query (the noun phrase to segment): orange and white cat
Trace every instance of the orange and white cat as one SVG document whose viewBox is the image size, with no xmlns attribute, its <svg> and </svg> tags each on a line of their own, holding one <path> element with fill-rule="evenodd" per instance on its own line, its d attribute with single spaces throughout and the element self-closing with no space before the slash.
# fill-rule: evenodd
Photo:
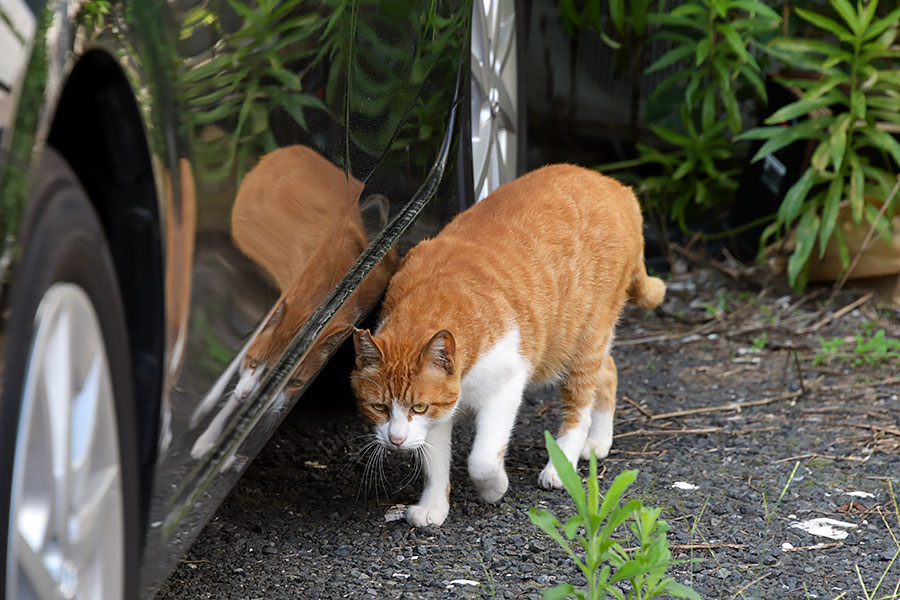
<svg viewBox="0 0 900 600">
<path fill-rule="evenodd" d="M 550 165 L 507 184 L 455 218 L 439 235 L 412 248 L 389 284 L 377 332 L 355 330 L 356 363 L 351 380 L 361 411 L 374 425 L 375 436 L 383 445 L 404 450 L 419 449 L 425 463 L 426 482 L 419 503 L 408 508 L 405 518 L 415 526 L 442 525 L 449 511 L 451 433 L 454 420 L 461 413 L 474 413 L 476 430 L 467 471 L 484 500 L 497 503 L 509 487 L 503 461 L 524 390 L 550 382 L 560 382 L 564 413 L 557 441 L 573 465 L 592 450 L 604 458 L 611 448 L 617 372 L 609 352 L 615 326 L 625 301 L 630 298 L 643 308 L 653 308 L 662 301 L 666 288 L 661 280 L 647 275 L 643 260 L 642 216 L 632 190 L 596 172 L 570 165 Z M 544 488 L 563 486 L 555 469 L 549 461 L 538 480 Z"/>
</svg>

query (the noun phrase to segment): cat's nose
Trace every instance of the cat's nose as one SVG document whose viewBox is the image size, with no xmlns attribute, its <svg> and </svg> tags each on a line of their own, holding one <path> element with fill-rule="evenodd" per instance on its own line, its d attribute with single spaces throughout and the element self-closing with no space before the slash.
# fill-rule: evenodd
<svg viewBox="0 0 900 600">
<path fill-rule="evenodd" d="M 391 443 L 398 447 L 402 446 L 406 439 L 405 436 L 401 437 L 402 436 L 392 435 L 391 434 L 390 439 Z"/>
</svg>

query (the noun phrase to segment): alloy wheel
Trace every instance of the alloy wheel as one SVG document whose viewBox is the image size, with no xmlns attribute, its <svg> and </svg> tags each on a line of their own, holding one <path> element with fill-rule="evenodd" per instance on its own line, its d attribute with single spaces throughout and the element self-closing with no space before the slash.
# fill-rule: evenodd
<svg viewBox="0 0 900 600">
<path fill-rule="evenodd" d="M 13 472 L 7 556 L 7 598 L 122 598 L 124 591 L 123 566 L 125 541 L 122 473 L 115 405 L 109 363 L 100 324 L 89 297 L 80 286 L 70 283 L 55 283 L 45 293 L 36 312 L 33 338 L 25 374 Z"/>
<path fill-rule="evenodd" d="M 470 111 L 473 177 L 476 202 L 480 201 L 496 188 L 518 176 L 519 155 L 519 134 L 520 112 L 518 70 L 518 43 L 515 0 L 474 0 L 471 39 L 471 70 Z"/>
</svg>

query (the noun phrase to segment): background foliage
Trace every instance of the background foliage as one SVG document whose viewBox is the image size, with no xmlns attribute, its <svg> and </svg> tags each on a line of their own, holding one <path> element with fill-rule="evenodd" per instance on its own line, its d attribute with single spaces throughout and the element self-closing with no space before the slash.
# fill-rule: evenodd
<svg viewBox="0 0 900 600">
<path fill-rule="evenodd" d="M 688 216 L 706 213 L 720 218 L 733 200 L 749 149 L 748 141 L 765 141 L 752 160 L 757 161 L 797 140 L 808 143 L 809 165 L 784 197 L 761 238 L 760 245 L 793 235 L 788 275 L 793 286 L 804 287 L 810 258 L 822 257 L 829 243 L 836 243 L 845 270 L 850 264 L 849 250 L 838 223 L 840 214 L 849 210 L 853 223 L 870 225 L 889 240 L 895 205 L 879 213 L 880 204 L 889 197 L 895 175 L 900 171 L 900 145 L 894 135 L 900 130 L 900 47 L 897 42 L 900 8 L 879 7 L 878 1 L 785 2 L 750 0 L 689 0 L 685 2 L 604 0 L 560 0 L 561 17 L 572 34 L 585 27 L 599 32 L 608 45 L 618 48 L 623 35 L 640 33 L 639 43 L 664 40 L 670 48 L 651 64 L 641 65 L 646 73 L 667 73 L 646 98 L 645 123 L 656 139 L 650 144 L 637 144 L 637 158 L 596 167 L 635 184 L 653 210 L 661 211 L 685 233 L 690 231 Z M 769 115 L 765 79 L 770 77 L 797 95 L 795 101 Z M 765 126 L 748 129 L 746 114 L 766 115 Z"/>
</svg>

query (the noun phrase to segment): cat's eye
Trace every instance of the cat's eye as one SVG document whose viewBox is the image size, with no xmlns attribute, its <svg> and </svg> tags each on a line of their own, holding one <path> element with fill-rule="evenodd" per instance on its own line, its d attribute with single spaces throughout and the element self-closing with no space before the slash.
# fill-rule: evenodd
<svg viewBox="0 0 900 600">
<path fill-rule="evenodd" d="M 249 364 L 250 366 L 250 368 L 254 368 L 255 369 L 258 365 L 259 363 L 257 359 L 252 359 Z"/>
<path fill-rule="evenodd" d="M 372 408 L 377 412 L 384 412 L 387 410 L 387 406 L 385 404 L 377 403 L 376 404 L 372 404 Z"/>
<path fill-rule="evenodd" d="M 288 385 L 294 387 L 300 387 L 303 383 L 301 379 L 297 378 L 292 378 L 288 380 Z"/>
<path fill-rule="evenodd" d="M 427 411 L 428 405 L 424 404 L 416 404 L 411 407 L 414 413 L 421 414 Z"/>
</svg>

